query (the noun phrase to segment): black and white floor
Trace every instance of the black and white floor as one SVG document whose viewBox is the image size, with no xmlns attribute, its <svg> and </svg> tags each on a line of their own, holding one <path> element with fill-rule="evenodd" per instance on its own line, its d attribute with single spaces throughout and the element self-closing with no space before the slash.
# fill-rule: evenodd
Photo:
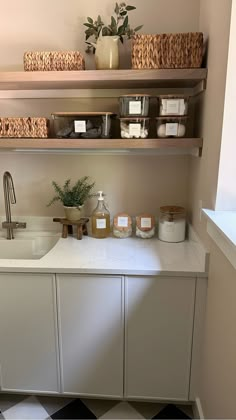
<svg viewBox="0 0 236 420">
<path fill-rule="evenodd" d="M 38 419 L 42 420 L 47 419 L 134 419 L 189 419 L 193 418 L 191 406 L 153 403 L 139 402 L 123 402 L 107 400 L 83 399 L 78 399 L 38 396 L 31 396 L 7 394 L 0 394 L 0 419 L 24 420 L 29 419 L 31 420 Z"/>
</svg>

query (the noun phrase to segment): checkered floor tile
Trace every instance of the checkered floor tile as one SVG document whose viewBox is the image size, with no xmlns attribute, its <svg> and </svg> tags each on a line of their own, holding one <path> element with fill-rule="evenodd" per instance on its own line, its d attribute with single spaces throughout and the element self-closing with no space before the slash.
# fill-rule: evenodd
<svg viewBox="0 0 236 420">
<path fill-rule="evenodd" d="M 0 394 L 0 419 L 11 420 L 31 420 L 38 419 L 42 420 L 59 419 L 146 419 L 189 419 L 193 418 L 191 406 L 152 403 L 140 402 L 123 402 L 111 400 L 78 399 L 40 396 L 29 396 L 9 394 Z"/>
</svg>

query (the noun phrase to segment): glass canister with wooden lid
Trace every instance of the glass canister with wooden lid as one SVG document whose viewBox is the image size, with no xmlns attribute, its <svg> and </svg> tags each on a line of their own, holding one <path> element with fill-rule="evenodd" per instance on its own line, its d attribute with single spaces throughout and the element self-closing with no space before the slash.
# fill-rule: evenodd
<svg viewBox="0 0 236 420">
<path fill-rule="evenodd" d="M 120 106 L 120 113 L 121 117 L 146 117 L 149 115 L 149 111 L 150 95 L 144 94 L 127 94 L 129 95 L 124 95 L 119 98 Z"/>
<path fill-rule="evenodd" d="M 160 208 L 159 227 L 159 231 L 158 236 L 161 241 L 167 242 L 171 242 L 175 243 L 184 241 L 186 233 L 186 212 L 185 208 L 177 206 L 164 206 Z"/>
</svg>

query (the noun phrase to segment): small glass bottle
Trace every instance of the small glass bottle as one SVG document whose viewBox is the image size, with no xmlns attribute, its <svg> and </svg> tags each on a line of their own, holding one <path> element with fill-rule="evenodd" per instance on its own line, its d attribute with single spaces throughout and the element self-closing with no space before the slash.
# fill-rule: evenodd
<svg viewBox="0 0 236 420">
<path fill-rule="evenodd" d="M 104 195 L 102 191 L 98 191 L 98 202 L 96 207 L 92 213 L 92 237 L 100 239 L 105 238 L 110 236 L 110 214 L 105 205 L 104 200 Z"/>
</svg>

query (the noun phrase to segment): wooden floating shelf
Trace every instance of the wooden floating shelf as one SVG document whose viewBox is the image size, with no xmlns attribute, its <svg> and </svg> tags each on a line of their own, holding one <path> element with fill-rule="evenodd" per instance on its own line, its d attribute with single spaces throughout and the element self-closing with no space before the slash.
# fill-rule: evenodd
<svg viewBox="0 0 236 420">
<path fill-rule="evenodd" d="M 179 88 L 193 88 L 193 93 L 197 93 L 204 90 L 207 76 L 207 69 L 201 68 L 197 69 L 176 69 L 144 70 L 93 70 L 77 71 L 27 72 L 22 71 L 16 72 L 0 72 L 0 90 L 37 90 L 60 89 L 116 89 L 127 88 L 131 89 L 136 88 L 157 88 L 162 87 Z"/>
<path fill-rule="evenodd" d="M 54 139 L 10 139 L 2 138 L 0 141 L 0 149 L 33 149 L 81 149 L 85 150 L 94 149 L 98 150 L 107 149 L 129 149 L 180 149 L 202 148 L 203 142 L 202 138 L 178 138 L 156 139 Z"/>
</svg>

